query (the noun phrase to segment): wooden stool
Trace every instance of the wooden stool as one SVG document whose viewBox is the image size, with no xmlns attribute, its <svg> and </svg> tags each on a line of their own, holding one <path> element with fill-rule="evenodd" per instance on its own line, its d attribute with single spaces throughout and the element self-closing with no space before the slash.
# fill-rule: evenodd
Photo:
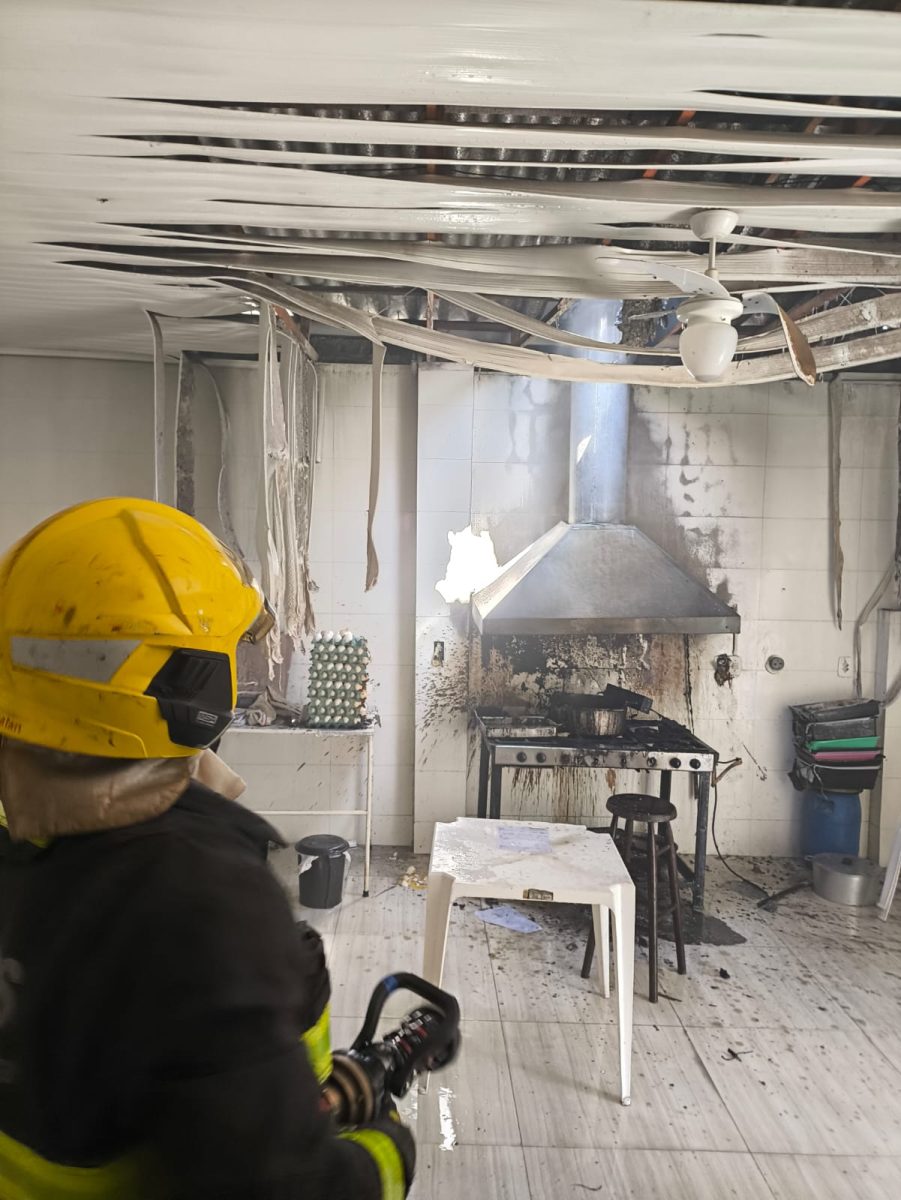
<svg viewBox="0 0 901 1200">
<path fill-rule="evenodd" d="M 632 856 L 635 823 L 646 824 L 647 909 L 649 933 L 649 1000 L 655 1004 L 658 998 L 657 930 L 658 920 L 657 884 L 658 880 L 658 848 L 663 850 L 669 878 L 670 907 L 663 912 L 671 912 L 677 960 L 678 973 L 683 975 L 687 972 L 678 887 L 676 849 L 671 823 L 677 815 L 677 810 L 670 802 L 657 796 L 641 794 L 616 794 L 607 801 L 607 809 L 614 816 L 609 832 L 621 852 L 625 864 L 635 879 Z M 584 979 L 589 976 L 595 949 L 594 927 L 590 931 L 581 974 Z M 625 821 L 624 833 L 618 837 L 619 820 Z M 658 835 L 658 826 L 662 826 L 662 833 Z"/>
</svg>

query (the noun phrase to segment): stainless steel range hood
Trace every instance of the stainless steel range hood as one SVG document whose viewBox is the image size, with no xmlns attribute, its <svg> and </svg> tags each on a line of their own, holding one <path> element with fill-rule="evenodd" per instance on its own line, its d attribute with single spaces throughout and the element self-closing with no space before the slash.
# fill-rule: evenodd
<svg viewBox="0 0 901 1200">
<path fill-rule="evenodd" d="M 573 384 L 571 393 L 569 522 L 559 522 L 506 566 L 497 579 L 471 597 L 475 623 L 482 634 L 574 635 L 632 633 L 661 634 L 737 633 L 740 629 L 740 615 L 683 570 L 666 553 L 636 527 L 624 524 L 628 447 L 629 391 L 626 385 Z M 571 331 L 603 342 L 617 340 L 618 301 L 581 301 L 560 320 Z M 591 357 L 610 358 L 602 352 L 591 352 Z"/>
</svg>

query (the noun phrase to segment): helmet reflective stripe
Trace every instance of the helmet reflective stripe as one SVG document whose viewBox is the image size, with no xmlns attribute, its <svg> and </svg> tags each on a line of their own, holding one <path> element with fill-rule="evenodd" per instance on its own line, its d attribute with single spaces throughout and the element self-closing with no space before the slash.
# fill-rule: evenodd
<svg viewBox="0 0 901 1200">
<path fill-rule="evenodd" d="M 140 640 L 77 640 L 13 636 L 10 640 L 10 656 L 13 663 L 17 666 L 98 683 L 108 683 L 128 658 L 140 644 Z"/>
</svg>

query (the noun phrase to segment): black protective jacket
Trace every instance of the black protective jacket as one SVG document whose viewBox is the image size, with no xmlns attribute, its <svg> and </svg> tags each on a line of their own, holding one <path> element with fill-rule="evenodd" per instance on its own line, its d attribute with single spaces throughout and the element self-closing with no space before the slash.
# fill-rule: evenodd
<svg viewBox="0 0 901 1200">
<path fill-rule="evenodd" d="M 141 1180 L 158 1177 L 149 1194 L 195 1200 L 375 1200 L 383 1195 L 378 1165 L 362 1145 L 339 1138 L 321 1109 L 319 1087 L 299 1038 L 318 1018 L 329 996 L 321 942 L 307 927 L 295 925 L 283 891 L 264 861 L 267 842 L 277 836 L 261 818 L 194 783 L 178 803 L 161 817 L 123 829 L 61 838 L 41 850 L 11 842 L 0 830 L 0 1179 L 18 1180 L 28 1199 L 68 1194 L 48 1184 L 46 1192 L 21 1180 L 44 1163 L 97 1168 L 139 1152 L 146 1164 Z"/>
</svg>

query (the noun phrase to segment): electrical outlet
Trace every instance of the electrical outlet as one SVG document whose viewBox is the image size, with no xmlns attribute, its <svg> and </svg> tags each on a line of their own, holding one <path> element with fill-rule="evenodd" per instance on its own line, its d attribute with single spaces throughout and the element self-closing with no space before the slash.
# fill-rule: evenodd
<svg viewBox="0 0 901 1200">
<path fill-rule="evenodd" d="M 741 673 L 741 661 L 738 655 L 729 655 L 724 653 L 717 656 L 714 663 L 714 678 L 720 686 L 735 679 Z"/>
<path fill-rule="evenodd" d="M 841 656 L 838 660 L 837 673 L 840 678 L 850 678 L 852 674 L 852 660 L 850 656 Z"/>
</svg>

